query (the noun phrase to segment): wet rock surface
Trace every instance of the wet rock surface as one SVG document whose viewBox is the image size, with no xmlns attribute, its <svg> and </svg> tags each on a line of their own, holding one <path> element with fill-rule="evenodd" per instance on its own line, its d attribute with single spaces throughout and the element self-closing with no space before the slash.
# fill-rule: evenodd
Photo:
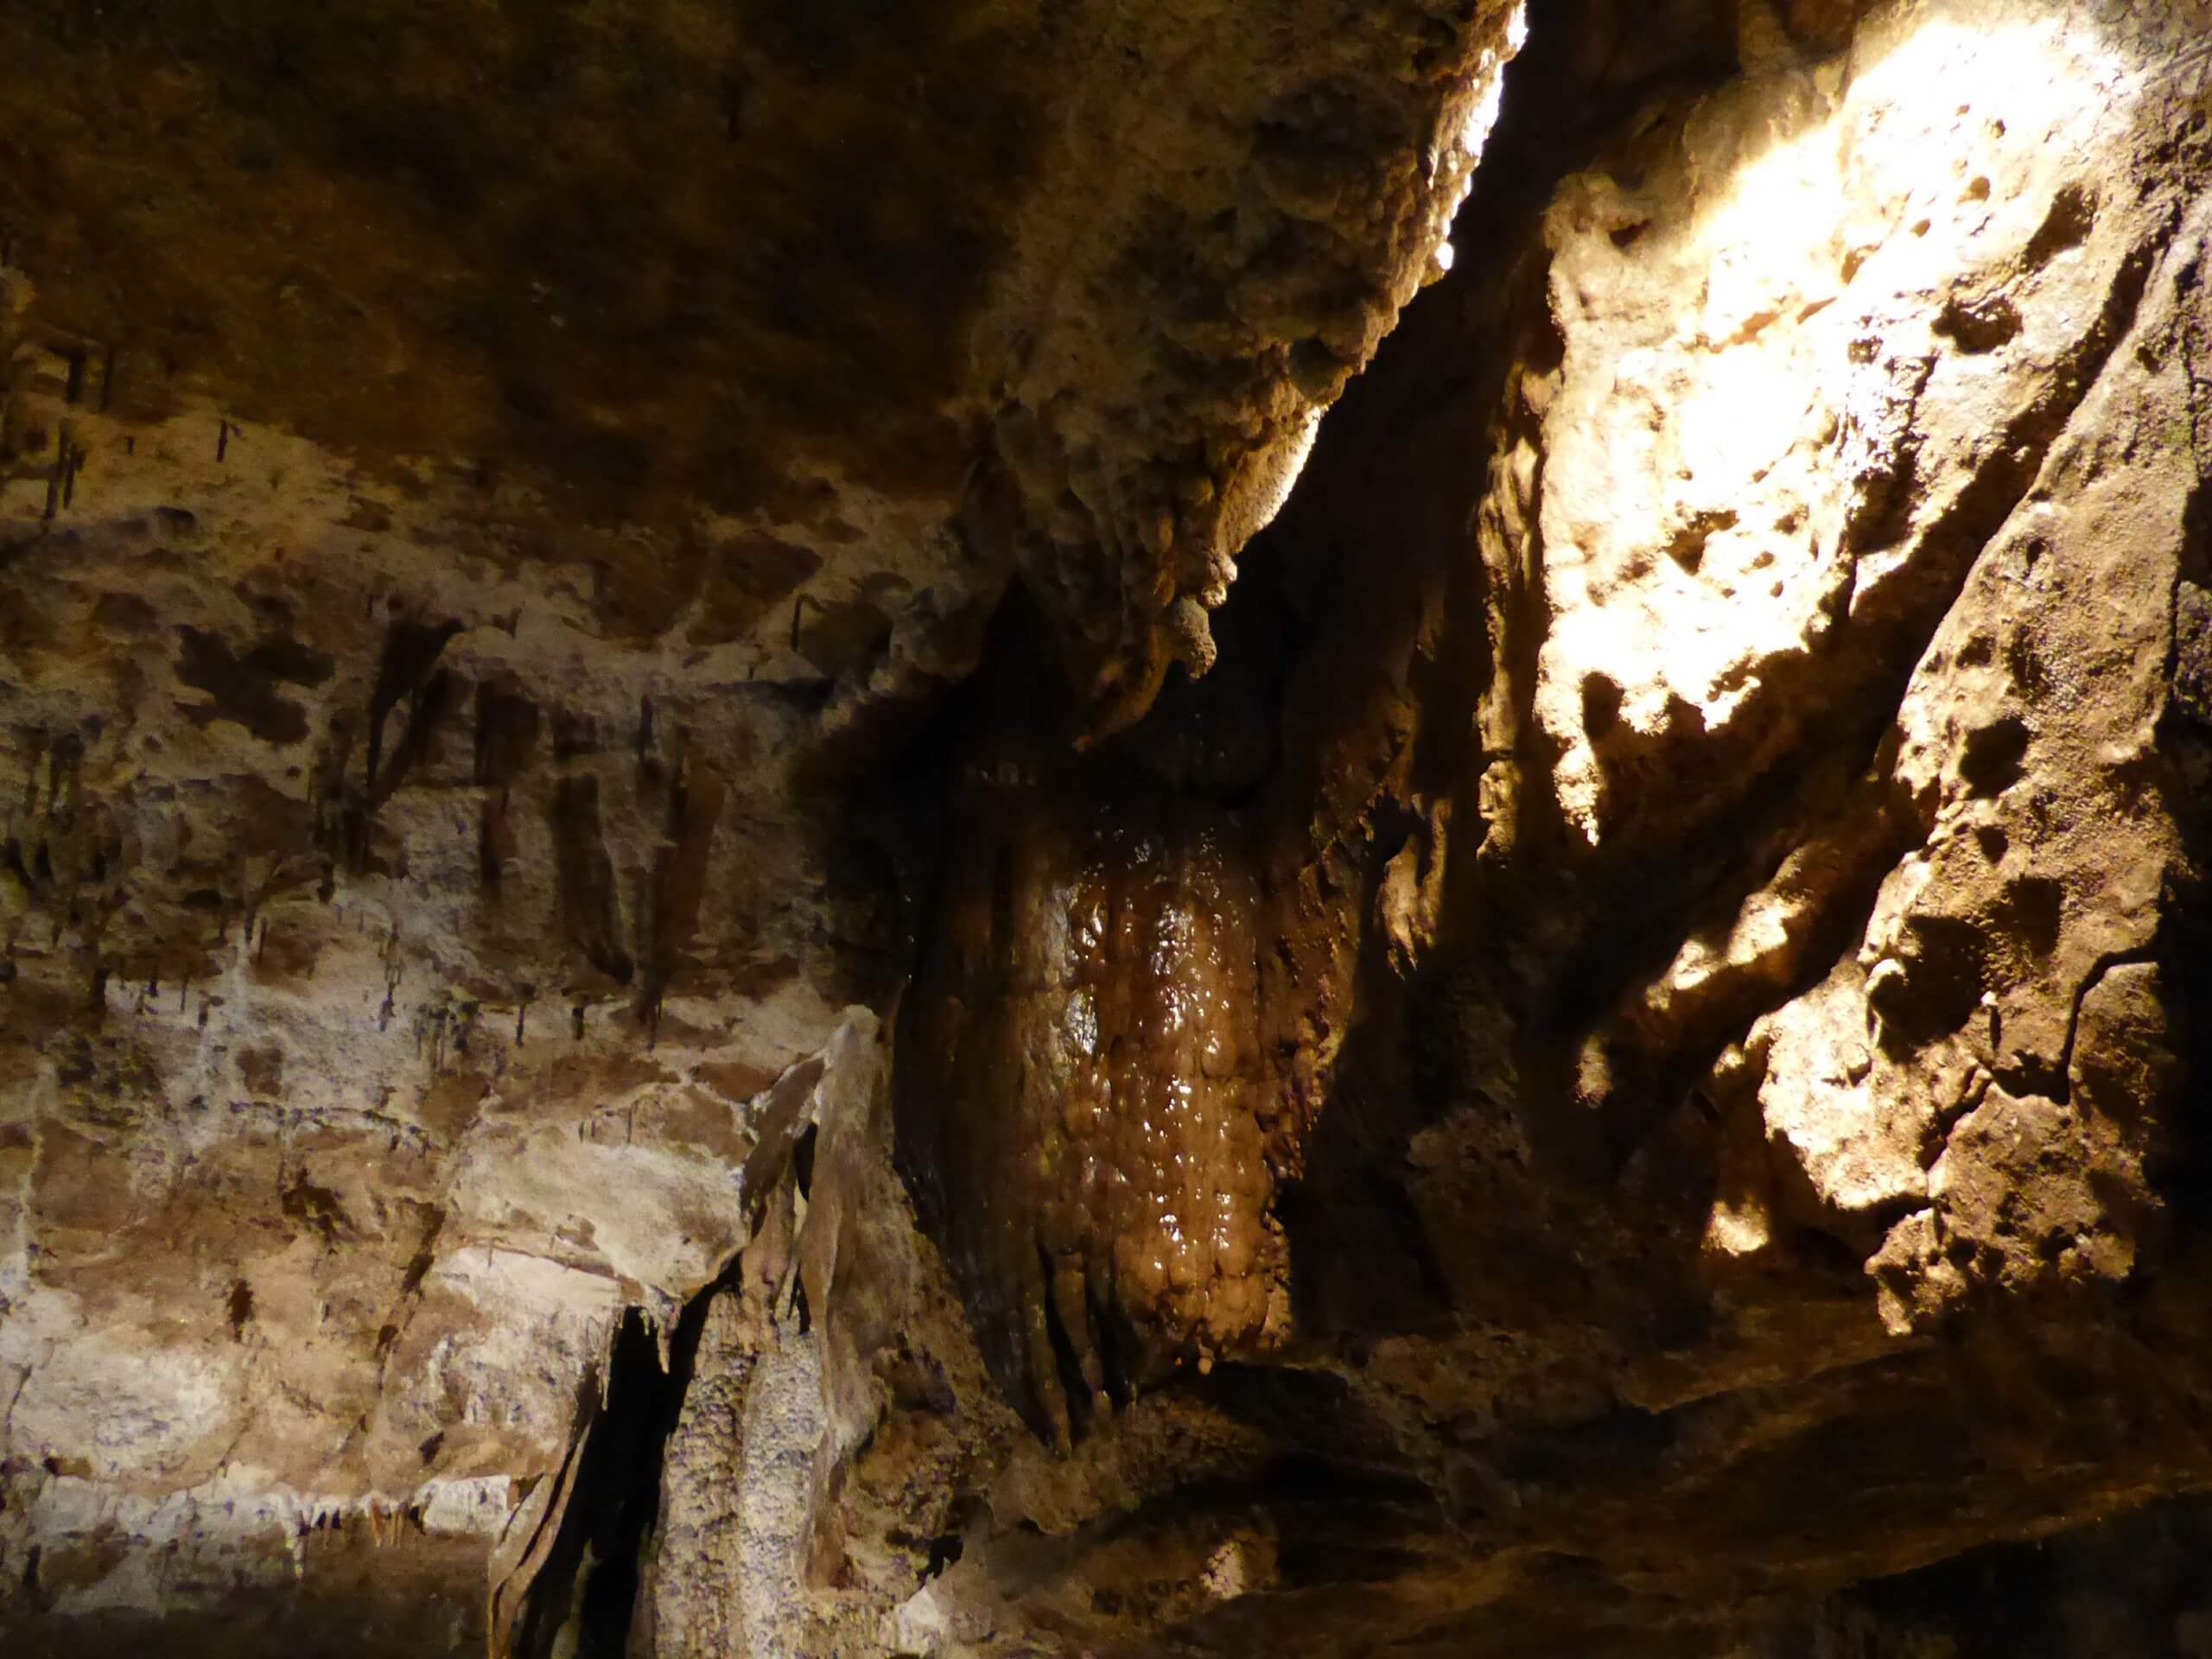
<svg viewBox="0 0 2212 1659">
<path fill-rule="evenodd" d="M 595 315 L 547 276 L 581 341 L 512 468 L 338 456 L 377 435 L 285 391 L 290 346 L 168 380 L 108 372 L 83 249 L 115 246 L 121 129 L 86 142 L 79 217 L 0 164 L 19 229 L 0 308 L 9 369 L 0 620 L 0 1629 L 35 1652 L 82 1648 L 551 1654 L 1889 1656 L 2200 1652 L 2212 1346 L 2206 1306 L 2203 865 L 2212 845 L 2212 320 L 2205 294 L 2212 17 L 2202 6 L 1561 2 L 1484 101 L 1516 31 L 1495 8 L 1300 7 L 1257 41 L 1227 11 L 1042 22 L 995 8 L 831 35 L 762 29 L 740 115 L 813 87 L 810 156 L 905 111 L 909 140 L 951 116 L 881 96 L 900 67 L 956 48 L 980 86 L 1007 52 L 1087 66 L 1067 88 L 1012 79 L 1027 161 L 952 152 L 909 201 L 1001 237 L 893 296 L 969 345 L 812 410 L 741 330 L 639 401 Z M 355 296 L 455 449 L 505 427 L 367 261 Z M 666 431 L 665 514 L 570 497 L 578 423 Z M 787 428 L 765 450 L 788 490 L 702 486 L 696 398 L 736 387 Z M 214 24 L 31 10 L 3 27 L 81 78 L 92 28 L 116 66 Z M 802 237 L 839 202 L 835 168 L 765 196 L 758 230 L 833 301 L 857 264 Z M 186 146 L 315 126 L 185 50 L 166 88 L 222 92 Z M 610 63 L 666 37 L 671 87 L 728 66 L 686 13 L 643 10 Z M 1279 518 L 1227 505 L 1341 391 Z M 1481 146 L 1450 274 L 1405 304 Z M 277 147 L 269 188 L 379 175 Z M 561 183 L 540 159 L 505 183 L 484 236 Z M 640 194 L 636 245 L 662 249 L 689 196 Z M 864 355 L 917 325 L 893 305 L 837 348 Z M 265 322 L 251 289 L 202 297 Z"/>
<path fill-rule="evenodd" d="M 930 943 L 902 1014 L 896 1132 L 925 1217 L 945 1243 L 995 1370 L 1046 1436 L 1065 1446 L 1074 1417 L 1095 1422 L 1185 1359 L 1204 1369 L 1263 1345 L 1283 1281 L 1282 1243 L 1272 1211 L 1276 1158 L 1257 1031 L 1257 883 L 1241 826 L 1226 814 L 1168 802 L 1143 773 L 1052 765 L 1028 776 L 1019 756 L 978 764 L 951 830 L 950 860 L 927 928 Z"/>
</svg>

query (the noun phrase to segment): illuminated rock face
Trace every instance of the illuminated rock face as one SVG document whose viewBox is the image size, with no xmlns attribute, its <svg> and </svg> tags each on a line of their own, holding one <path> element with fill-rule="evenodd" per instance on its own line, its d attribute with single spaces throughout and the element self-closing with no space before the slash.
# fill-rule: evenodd
<svg viewBox="0 0 2212 1659">
<path fill-rule="evenodd" d="M 2201 0 L 1557 0 L 1535 13 L 1444 277 L 1332 410 L 1283 512 L 1209 611 L 1229 496 L 1338 384 L 1457 187 L 1448 139 L 1506 10 L 1414 0 L 1254 7 L 775 6 L 734 79 L 690 0 L 454 10 L 485 54 L 403 42 L 412 145 L 248 144 L 318 108 L 236 90 L 331 66 L 312 38 L 256 34 L 276 3 L 91 9 L 0 7 L 0 239 L 35 269 L 0 294 L 7 384 L 0 529 L 0 1651 L 443 1653 L 967 1659 L 1510 1659 L 2206 1651 L 2203 1491 L 2211 1490 L 2212 950 L 2212 10 Z M 458 118 L 552 12 L 534 66 L 580 117 L 512 164 L 450 281 L 393 176 L 503 129 Z M 237 360 L 175 374 L 100 334 L 141 283 L 149 346 L 216 331 Z M 129 149 L 151 134 L 212 192 L 252 177 L 263 200 L 146 194 Z M 561 233 L 676 156 L 696 162 L 594 241 Z M 96 82 L 138 100 L 105 125 L 6 89 Z M 984 627 L 1018 570 L 1037 589 L 1031 629 Z M 741 282 L 686 281 L 690 256 L 743 241 Z M 1105 706 L 1061 707 L 1068 647 Z M 283 259 L 203 260 L 236 227 Z M 415 417 L 452 464 L 391 458 Z M 734 225 L 732 180 L 776 185 Z"/>
<path fill-rule="evenodd" d="M 1257 1042 L 1256 886 L 1240 829 L 1225 817 L 1168 803 L 1140 778 L 1073 786 L 1054 767 L 1041 787 L 980 783 L 957 830 L 923 963 L 901 1014 L 897 1125 L 900 1154 L 947 1248 L 994 1369 L 1043 1433 L 1065 1444 L 1074 1417 L 1099 1419 L 1176 1364 L 1247 1354 L 1260 1344 L 1285 1266 L 1274 1218 L 1267 1121 L 1273 1114 Z"/>
<path fill-rule="evenodd" d="M 1704 99 L 1672 142 L 1632 165 L 1593 168 L 1566 181 L 1547 214 L 1550 301 L 1567 351 L 1542 427 L 1546 461 L 1558 483 L 1542 499 L 1543 593 L 1555 619 L 1541 647 L 1534 712 L 1559 753 L 1551 785 L 1580 833 L 1593 845 L 1676 804 L 1675 767 L 1724 754 L 1756 769 L 1783 753 L 1850 687 L 1905 670 L 2077 405 L 2126 334 L 2174 227 L 2126 211 L 2097 135 L 2145 118 L 2164 91 L 2094 16 L 2030 7 L 1872 20 L 1841 60 L 1772 65 Z"/>
<path fill-rule="evenodd" d="M 2170 1094 L 2161 1081 L 2120 1106 L 2083 1097 L 2069 1074 L 2103 1039 L 2097 1008 L 2125 1002 L 2133 1069 L 2160 1078 L 2172 1003 L 2152 965 L 2170 950 L 2195 761 L 2168 669 L 2179 590 L 2199 550 L 2203 440 L 2192 358 L 2202 208 L 2155 166 L 2117 176 L 2099 135 L 2165 129 L 2177 83 L 2201 74 L 2201 49 L 2085 11 L 1996 6 L 1871 16 L 1840 60 L 1770 63 L 1700 101 L 1669 144 L 1568 178 L 1544 219 L 1560 365 L 1524 382 L 1545 474 L 1528 542 L 1549 622 L 1536 655 L 1529 713 L 1548 768 L 1539 789 L 1573 836 L 1560 855 L 1591 870 L 1646 866 L 1830 769 L 1827 823 L 1770 817 L 1772 873 L 1728 893 L 1657 975 L 1638 972 L 1578 1057 L 1579 1108 L 1630 1121 L 1661 1077 L 1690 1078 L 1721 1052 L 1710 1095 L 1758 1114 L 1770 1166 L 1724 1195 L 1709 1239 L 1739 1269 L 1805 1225 L 1868 1255 L 1892 1325 L 1924 1331 L 1987 1287 L 2124 1280 L 2158 1230 L 2149 1175 Z M 2054 1171 L 2050 1213 L 2012 1232 L 1988 1214 L 2006 1140 L 2043 1144 Z"/>
</svg>

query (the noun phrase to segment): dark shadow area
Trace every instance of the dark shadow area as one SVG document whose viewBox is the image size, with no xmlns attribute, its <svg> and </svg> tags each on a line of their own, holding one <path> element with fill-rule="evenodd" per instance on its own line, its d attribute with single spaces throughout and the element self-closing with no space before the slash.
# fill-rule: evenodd
<svg viewBox="0 0 2212 1659">
<path fill-rule="evenodd" d="M 591 1421 L 571 1494 L 546 1563 L 530 1586 L 513 1651 L 521 1659 L 625 1659 L 639 1585 L 642 1554 L 659 1511 L 664 1451 L 689 1387 L 707 1309 L 718 1287 L 710 1287 L 687 1304 L 670 1341 L 671 1363 L 663 1370 L 656 1333 L 639 1309 L 628 1309 L 615 1338 L 607 1370 L 603 1406 Z"/>
<path fill-rule="evenodd" d="M 2202 1565 L 2212 1554 L 2212 1500 L 2194 1497 L 2169 1500 L 2110 1522 L 2036 1542 L 1984 1548 L 1918 1571 L 1855 1586 L 1756 1649 L 1757 1659 L 1814 1659 L 1840 1651 L 1880 1659 L 1940 1653 L 1952 1659 L 2081 1659 L 2092 1655 L 2128 1656 L 2128 1659 L 2195 1659 L 2212 1649 L 2212 1580 Z"/>
<path fill-rule="evenodd" d="M 0 1621 L 0 1652 L 15 1659 L 481 1659 L 486 1644 L 485 1539 L 425 1535 L 416 1520 L 400 1518 L 398 1537 L 372 1540 L 366 1522 L 355 1516 L 345 1525 L 312 1532 L 300 1541 L 301 1571 L 296 1580 L 276 1549 L 264 1564 L 264 1582 L 215 1587 L 204 1607 L 158 1612 L 113 1610 L 74 1616 L 41 1612 Z M 33 1609 L 67 1586 L 34 1582 L 26 1599 Z M 32 1550 L 29 1577 L 39 1579 L 41 1551 Z"/>
</svg>

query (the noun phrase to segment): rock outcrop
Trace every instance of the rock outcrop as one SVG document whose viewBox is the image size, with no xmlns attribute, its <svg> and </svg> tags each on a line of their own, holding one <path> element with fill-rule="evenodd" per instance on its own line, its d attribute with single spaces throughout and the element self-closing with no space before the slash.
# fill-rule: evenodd
<svg viewBox="0 0 2212 1659">
<path fill-rule="evenodd" d="M 1558 0 L 1529 17 L 1491 3 L 815 11 L 639 3 L 395 26 L 378 10 L 29 8 L 0 26 L 0 1628 L 11 1650 L 693 1655 L 1895 1655 L 2206 1651 L 2199 1574 L 2212 1467 L 2204 958 L 2212 934 L 2212 10 L 2197 0 Z"/>
</svg>

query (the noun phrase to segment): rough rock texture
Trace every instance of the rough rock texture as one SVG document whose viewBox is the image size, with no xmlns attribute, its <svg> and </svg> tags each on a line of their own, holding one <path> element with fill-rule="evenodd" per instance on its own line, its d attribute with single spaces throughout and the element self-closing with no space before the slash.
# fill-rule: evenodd
<svg viewBox="0 0 2212 1659">
<path fill-rule="evenodd" d="M 1262 1345 L 1282 1274 L 1281 1241 L 1270 1212 L 1280 1128 L 1262 1073 L 1257 1027 L 1256 886 L 1240 826 L 1221 813 L 1162 804 L 1147 778 L 1039 762 L 988 752 L 972 768 L 911 998 L 902 1007 L 896 1135 L 933 1231 L 944 1240 L 995 1370 L 1041 1431 L 1065 1446 L 1075 1414 L 1102 1418 L 1179 1357 L 1211 1363 Z M 1071 1362 L 1072 1400 L 1064 1399 L 1059 1351 Z"/>
<path fill-rule="evenodd" d="M 613 650 L 582 567 L 547 586 L 502 579 L 494 540 L 433 493 L 421 510 L 370 493 L 302 442 L 207 417 L 143 423 L 68 404 L 65 365 L 34 357 L 21 407 L 88 462 L 57 486 L 41 467 L 8 489 L 16 532 L 0 576 L 7 637 L 0 924 L 6 950 L 0 1065 L 7 1090 L 5 1330 L 13 1523 L 55 1534 L 32 1581 L 35 1599 L 142 1610 L 165 1602 L 192 1557 L 93 1571 L 106 1543 L 254 1545 L 283 1574 L 320 1518 L 414 1509 L 435 1529 L 494 1529 L 568 1444 L 577 1390 L 626 1305 L 669 1316 L 738 1246 L 730 1176 L 751 1141 L 746 1103 L 824 1039 L 839 1005 L 816 941 L 844 927 L 818 891 L 821 860 L 776 779 L 806 716 L 788 681 L 750 680 L 671 650 Z"/>
<path fill-rule="evenodd" d="M 1258 35 L 1232 8 L 721 9 L 651 3 L 401 17 L 389 8 L 22 6 L 0 29 L 0 1381 L 7 1616 L 108 1621 L 222 1609 L 355 1570 L 323 1535 L 427 1537 L 426 1573 L 521 1574 L 489 1617 L 504 1641 L 589 1426 L 615 1409 L 593 1392 L 641 1318 L 672 1356 L 682 1308 L 718 1279 L 757 1225 L 760 1146 L 780 1146 L 849 997 L 881 995 L 905 950 L 888 880 L 843 830 L 843 735 L 968 666 L 1031 534 L 999 451 L 1002 408 L 1076 446 L 1103 528 L 1031 571 L 1073 631 L 1079 601 L 1198 557 L 1208 597 L 1290 471 L 1259 460 L 1350 372 L 1286 366 L 1320 332 L 1356 365 L 1431 264 L 1493 107 L 1512 9 L 1287 11 Z M 1147 565 L 1096 493 L 1166 469 L 1202 508 Z M 1159 607 L 1148 597 L 1078 664 L 1137 663 L 1115 719 L 1150 697 Z M 438 1593 L 433 1645 L 475 1641 L 483 1598 Z M 1190 270 L 1170 266 L 1197 212 L 1219 247 Z M 1143 162 L 1116 138 L 1140 115 L 1155 138 Z M 1242 271 L 1263 252 L 1275 308 Z"/>
<path fill-rule="evenodd" d="M 181 383 L 379 467 L 423 455 L 627 531 L 601 554 L 644 628 L 735 629 L 854 542 L 969 541 L 986 608 L 1015 554 L 1059 619 L 1102 727 L 1142 714 L 1171 652 L 1198 664 L 1237 550 L 1281 503 L 1313 428 L 1433 264 L 1495 109 L 1498 72 L 1518 40 L 1519 0 L 1305 0 L 1258 20 L 1237 5 L 1009 0 L 858 6 L 800 0 L 626 0 L 545 7 L 517 0 L 429 17 L 372 0 L 299 10 L 280 0 L 147 7 L 32 0 L 0 22 L 0 250 L 41 283 L 41 310 L 105 408 L 130 388 L 157 399 Z M 881 656 L 895 626 L 931 673 L 963 665 L 962 590 L 913 582 L 894 554 L 857 597 L 825 600 L 847 656 Z"/>
<path fill-rule="evenodd" d="M 1265 1123 L 1300 1124 L 1295 1173 L 1275 1193 L 1292 1312 L 1275 1355 L 1148 1395 L 1051 1476 L 1018 1459 L 928 1601 L 948 1621 L 940 1651 L 986 1647 L 1014 1608 L 1079 1650 L 1725 1653 L 1794 1640 L 1818 1597 L 1999 1537 L 2039 1536 L 2206 1480 L 2189 963 L 2201 946 L 2202 725 L 2191 709 L 2191 571 L 2205 534 L 2198 390 L 2206 16 L 1978 5 L 1612 22 L 1548 47 L 1540 19 L 1458 240 L 1484 251 L 1428 296 L 1331 425 L 1286 517 L 1254 552 L 1233 609 L 1287 652 L 1260 699 L 1262 775 L 1229 793 L 1258 885 Z M 1182 738 L 1159 718 L 1101 760 L 1173 778 Z M 1581 138 L 1544 124 L 1578 97 L 1627 104 L 1623 124 Z M 1251 709 L 1201 687 L 1198 722 L 1224 741 Z M 965 1199 L 978 1212 L 1016 1182 L 978 1169 Z M 1072 791 L 1048 778 L 1025 818 L 1049 823 Z M 1021 1315 L 971 1295 L 982 1328 Z"/>
<path fill-rule="evenodd" d="M 1279 508 L 1310 448 L 1321 411 L 1363 365 L 1425 276 L 1441 271 L 1445 233 L 1497 112 L 1499 69 L 1521 42 L 1518 0 L 1336 0 L 1257 27 L 1249 10 L 1217 2 L 1124 18 L 1077 60 L 1087 65 L 1050 162 L 1045 224 L 1025 219 L 1016 241 L 1027 256 L 983 324 L 984 359 L 997 365 L 995 456 L 1010 488 L 1009 531 L 1035 589 L 1064 633 L 1077 636 L 1093 734 L 1119 728 L 1148 709 L 1172 661 L 1203 675 L 1215 658 L 1206 612 L 1226 600 L 1237 550 Z"/>
<path fill-rule="evenodd" d="M 2212 1461 L 2203 881 L 2212 832 L 2212 8 L 2105 0 L 1557 0 L 1488 103 L 1513 28 L 1503 8 L 1226 8 L 835 11 L 480 8 L 435 29 L 345 6 L 309 27 L 257 9 L 26 7 L 0 24 L 7 460 L 0 596 L 0 1633 L 22 1649 L 531 1654 L 1955 1656 L 2208 1651 L 2200 1572 Z M 1376 344 L 1424 269 L 1494 111 L 1452 269 Z M 1338 391 L 1295 491 L 1222 603 L 1230 554 Z M 381 29 L 394 84 L 335 90 Z"/>
</svg>

